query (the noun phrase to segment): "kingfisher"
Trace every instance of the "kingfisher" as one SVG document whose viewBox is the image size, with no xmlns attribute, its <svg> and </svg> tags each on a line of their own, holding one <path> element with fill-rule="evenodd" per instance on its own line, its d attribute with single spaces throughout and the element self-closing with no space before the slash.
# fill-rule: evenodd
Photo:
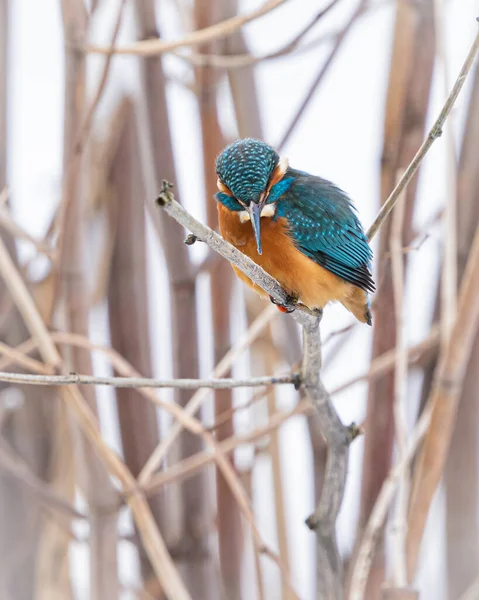
<svg viewBox="0 0 479 600">
<path fill-rule="evenodd" d="M 376 291 L 371 272 L 372 252 L 354 206 L 348 195 L 334 184 L 320 177 L 290 167 L 287 159 L 280 156 L 272 147 L 261 141 L 249 138 L 238 140 L 226 147 L 218 156 L 216 162 L 217 186 L 219 191 L 216 195 L 220 232 L 223 238 L 254 261 L 279 282 L 293 303 L 299 302 L 313 310 L 322 310 L 328 303 L 338 301 L 361 322 L 371 325 L 372 321 L 368 294 Z M 262 296 L 268 298 L 268 294 L 253 282 L 241 270 L 232 266 L 238 277 Z M 285 306 L 277 306 L 284 312 L 291 311 Z"/>
</svg>

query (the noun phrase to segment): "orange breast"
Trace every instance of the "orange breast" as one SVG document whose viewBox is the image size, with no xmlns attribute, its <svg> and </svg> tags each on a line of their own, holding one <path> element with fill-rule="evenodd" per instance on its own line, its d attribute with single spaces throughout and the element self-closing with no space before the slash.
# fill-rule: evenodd
<svg viewBox="0 0 479 600">
<path fill-rule="evenodd" d="M 221 235 L 239 250 L 248 256 L 276 279 L 289 294 L 296 297 L 303 303 L 311 308 L 322 308 L 331 300 L 345 301 L 354 291 L 354 287 L 319 265 L 299 251 L 295 246 L 288 232 L 288 226 L 285 219 L 280 218 L 275 221 L 268 217 L 261 218 L 261 235 L 263 251 L 262 255 L 258 255 L 253 229 L 250 221 L 241 223 L 237 212 L 230 211 L 218 202 L 219 224 Z M 240 271 L 233 266 L 236 273 L 241 279 L 261 295 L 268 297 L 265 293 Z"/>
</svg>

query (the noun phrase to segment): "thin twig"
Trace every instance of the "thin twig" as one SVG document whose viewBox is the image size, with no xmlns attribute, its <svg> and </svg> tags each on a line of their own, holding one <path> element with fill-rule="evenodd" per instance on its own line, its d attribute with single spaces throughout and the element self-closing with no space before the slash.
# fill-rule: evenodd
<svg viewBox="0 0 479 600">
<path fill-rule="evenodd" d="M 7 473 L 18 481 L 27 489 L 39 497 L 43 503 L 48 509 L 53 510 L 71 519 L 77 519 L 86 520 L 87 516 L 80 512 L 67 500 L 58 494 L 55 490 L 36 475 L 29 467 L 27 463 L 11 449 L 3 439 L 0 443 L 0 469 Z"/>
<path fill-rule="evenodd" d="M 76 417 L 85 435 L 96 449 L 113 475 L 120 481 L 124 489 L 134 490 L 128 499 L 132 513 L 153 566 L 167 596 L 179 600 L 192 600 L 182 581 L 153 518 L 149 507 L 143 495 L 137 492 L 136 481 L 116 453 L 109 448 L 102 438 L 97 420 L 76 386 L 69 386 L 62 389 L 62 398 Z M 61 358 L 23 280 L 21 278 L 3 242 L 0 237 L 0 274 L 12 296 L 15 303 L 38 347 L 43 361 L 59 370 L 62 364 Z"/>
<path fill-rule="evenodd" d="M 230 453 L 240 445 L 254 442 L 268 435 L 274 429 L 281 426 L 284 422 L 295 416 L 309 414 L 313 409 L 311 401 L 308 399 L 300 401 L 291 411 L 277 413 L 263 426 L 241 436 L 234 436 L 220 443 L 218 448 L 224 453 Z M 174 480 L 191 476 L 199 469 L 205 466 L 215 459 L 209 451 L 205 451 L 188 458 L 159 473 L 153 475 L 143 489 L 149 494 L 155 493 L 158 488 Z M 331 391 L 329 395 L 334 396 L 363 381 L 372 381 L 394 367 L 395 363 L 395 351 L 390 351 L 384 355 L 374 359 L 368 371 L 360 376 L 351 379 L 341 384 Z M 431 334 L 419 344 L 410 348 L 408 352 L 408 363 L 414 363 L 427 351 L 439 343 L 439 327 L 435 326 Z"/>
<path fill-rule="evenodd" d="M 1 208 L 1 198 L 0 200 L 0 225 L 4 230 L 9 232 L 13 236 L 17 238 L 28 242 L 34 246 L 38 252 L 47 255 L 51 260 L 55 255 L 55 250 L 45 243 L 37 239 L 30 234 L 16 223 L 13 219 L 9 211 L 4 208 Z"/>
<path fill-rule="evenodd" d="M 91 102 L 81 128 L 74 151 L 81 151 L 91 131 L 94 116 L 101 99 L 109 76 L 113 54 L 109 53 L 106 58 L 102 73 L 94 96 Z M 110 45 L 114 48 L 116 44 L 122 23 L 123 15 L 127 0 L 119 0 L 120 2 Z"/>
<path fill-rule="evenodd" d="M 296 49 L 300 42 L 311 30 L 318 22 L 322 18 L 337 4 L 339 0 L 332 0 L 327 6 L 321 9 L 303 29 L 289 42 L 278 50 L 269 53 L 262 56 L 253 56 L 247 53 L 233 55 L 217 54 L 195 53 L 186 55 L 174 52 L 176 56 L 197 67 L 209 67 L 230 69 L 235 68 L 239 68 L 256 64 L 260 62 L 277 58 L 290 54 Z M 316 47 L 319 43 L 323 43 L 338 35 L 337 33 L 330 33 L 322 36 L 311 43 L 307 45 L 307 50 Z M 301 50 L 305 50 L 304 46 Z"/>
<path fill-rule="evenodd" d="M 14 362 L 22 367 L 39 374 L 46 375 L 52 375 L 54 372 L 54 368 L 28 356 L 23 352 L 11 347 L 0 341 L 0 356 L 10 357 Z"/>
<path fill-rule="evenodd" d="M 177 419 L 179 425 L 195 434 L 203 437 L 205 443 L 209 448 L 208 453 L 216 463 L 225 477 L 238 504 L 245 517 L 246 521 L 251 525 L 255 542 L 262 548 L 267 548 L 261 537 L 254 521 L 253 514 L 248 506 L 245 494 L 231 465 L 226 459 L 212 435 L 204 429 L 200 422 L 193 418 L 186 410 L 175 404 L 164 402 L 159 398 L 152 389 L 142 387 L 137 390 L 153 402 L 167 411 Z M 65 343 L 93 350 L 99 350 L 106 353 L 116 370 L 123 373 L 125 379 L 133 377 L 138 379 L 139 374 L 125 359 L 112 349 L 101 346 L 94 346 L 84 336 L 64 333 L 56 333 L 51 336 L 60 343 Z M 274 552 L 268 551 L 268 555 L 277 564 L 295 597 L 297 597 L 292 587 L 289 575 L 285 570 L 278 557 Z M 126 489 L 129 495 L 130 488 Z M 135 484 L 134 490 L 138 489 Z"/>
<path fill-rule="evenodd" d="M 456 317 L 452 332 L 447 345 L 441 353 L 435 373 L 429 401 L 432 412 L 431 426 L 416 463 L 412 482 L 408 521 L 407 548 L 408 576 L 411 581 L 416 571 L 420 548 L 427 516 L 434 495 L 442 475 L 455 423 L 457 410 L 467 366 L 479 326 L 479 227 L 476 231 L 462 281 Z"/>
<path fill-rule="evenodd" d="M 0 237 L 0 275 L 3 279 L 29 330 L 36 340 L 40 349 L 44 360 L 54 367 L 58 367 L 61 363 L 61 358 L 52 341 L 48 331 L 35 305 L 33 300 L 20 276 L 16 267 L 2 239 Z"/>
<path fill-rule="evenodd" d="M 378 496 L 364 532 L 356 558 L 351 578 L 349 600 L 363 600 L 366 586 L 377 540 L 382 530 L 383 524 L 394 496 L 401 475 L 409 465 L 414 456 L 416 451 L 428 428 L 431 420 L 431 411 L 426 409 L 417 423 L 410 439 L 407 452 L 391 471 L 384 483 Z"/>
<path fill-rule="evenodd" d="M 456 147 L 454 135 L 454 117 L 453 113 L 444 125 L 444 135 L 446 159 L 446 166 L 444 172 L 444 188 L 446 193 L 443 224 L 444 228 L 444 252 L 443 267 L 440 280 L 441 305 L 442 343 L 446 345 L 455 320 L 457 305 L 458 266 L 457 261 L 457 210 L 456 206 L 457 170 Z M 446 37 L 444 23 L 445 3 L 441 0 L 435 0 L 434 16 L 436 31 L 436 52 L 442 72 L 442 80 L 444 97 L 446 97 L 449 86 L 449 71 L 447 63 Z"/>
<path fill-rule="evenodd" d="M 234 361 L 256 338 L 279 312 L 272 306 L 266 309 L 255 321 L 234 347 L 230 349 L 213 371 L 212 377 L 220 377 L 229 371 Z M 157 447 L 145 465 L 138 479 L 140 485 L 145 484 L 150 478 L 162 461 L 182 430 L 180 423 L 175 423 L 164 439 Z M 205 388 L 195 393 L 184 408 L 185 413 L 192 416 L 197 412 L 201 405 L 209 396 L 209 393 Z"/>
<path fill-rule="evenodd" d="M 183 379 L 161 380 L 151 378 L 90 376 L 81 374 L 71 373 L 67 375 L 43 375 L 0 372 L 0 381 L 18 384 L 55 386 L 76 384 L 103 385 L 119 388 L 168 388 L 191 389 L 205 388 L 216 389 L 224 389 L 275 385 L 294 384 L 296 378 L 292 375 L 238 379 L 227 378 L 221 379 Z M 2 348 L 0 344 L 0 352 Z"/>
<path fill-rule="evenodd" d="M 286 2 L 286 0 L 267 0 L 263 5 L 247 14 L 235 16 L 216 24 L 190 33 L 180 39 L 171 41 L 166 41 L 159 39 L 142 40 L 132 44 L 118 48 L 92 45 L 87 46 L 86 51 L 90 53 L 105 54 L 127 54 L 141 56 L 145 57 L 159 55 L 182 47 L 198 45 L 204 43 L 228 36 L 246 24 L 270 12 Z"/>
<path fill-rule="evenodd" d="M 316 77 L 310 87 L 306 95 L 282 137 L 278 145 L 278 151 L 281 151 L 285 146 L 303 115 L 315 92 L 328 71 L 338 53 L 350 30 L 356 21 L 366 9 L 367 0 L 359 0 L 358 6 L 344 27 L 339 33 L 336 38 L 334 45 Z"/>
<path fill-rule="evenodd" d="M 396 203 L 402 192 L 410 182 L 430 148 L 436 139 L 441 136 L 443 126 L 452 109 L 473 64 L 475 57 L 479 50 L 479 32 L 478 32 L 468 54 L 449 96 L 446 101 L 438 117 L 418 151 L 394 189 L 384 204 L 367 232 L 368 239 L 372 240 L 382 224 L 389 214 Z"/>
</svg>

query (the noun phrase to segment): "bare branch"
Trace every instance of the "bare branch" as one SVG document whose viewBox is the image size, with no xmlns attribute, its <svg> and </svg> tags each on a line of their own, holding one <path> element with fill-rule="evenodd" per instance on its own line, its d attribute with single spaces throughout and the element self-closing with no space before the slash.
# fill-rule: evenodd
<svg viewBox="0 0 479 600">
<path fill-rule="evenodd" d="M 79 384 L 104 385 L 120 388 L 168 388 L 191 389 L 205 388 L 216 389 L 225 389 L 247 387 L 255 387 L 273 385 L 294 384 L 296 380 L 295 376 L 288 375 L 284 376 L 261 377 L 242 379 L 233 379 L 229 378 L 219 379 L 183 379 L 161 380 L 150 378 L 120 377 L 110 377 L 92 376 L 73 373 L 66 375 L 45 375 L 23 374 L 0 372 L 0 381 L 17 384 L 36 385 L 46 385 L 50 386 Z"/>
<path fill-rule="evenodd" d="M 282 57 L 293 52 L 297 47 L 302 39 L 306 36 L 322 17 L 323 17 L 337 4 L 338 0 L 332 0 L 325 8 L 321 9 L 305 27 L 297 34 L 293 40 L 289 42 L 280 49 L 261 56 L 254 56 L 246 52 L 239 54 L 218 54 L 196 53 L 188 55 L 182 54 L 178 52 L 173 52 L 176 56 L 193 65 L 199 67 L 208 67 L 230 69 L 235 69 L 257 64 L 264 61 Z M 340 35 L 334 32 L 322 36 L 303 46 L 298 50 L 303 51 L 315 48 L 321 43 L 326 42 Z"/>
<path fill-rule="evenodd" d="M 343 426 L 331 403 L 329 395 L 319 379 L 319 372 L 321 364 L 321 345 L 319 333 L 319 318 L 304 310 L 295 310 L 293 316 L 303 329 L 304 340 L 303 345 L 304 353 L 300 376 L 300 381 L 313 403 L 318 414 L 322 433 L 328 445 L 328 453 L 324 486 L 317 509 L 307 522 L 309 527 L 316 530 L 318 551 L 317 572 L 318 594 L 322 597 L 330 597 L 341 598 L 343 594 L 343 571 L 336 540 L 335 523 L 342 500 L 346 480 L 349 443 L 354 436 L 347 427 Z M 165 182 L 157 202 L 169 215 L 192 232 L 199 239 L 240 269 L 271 296 L 282 304 L 288 304 L 288 299 L 284 291 L 278 283 L 255 263 L 210 229 L 197 221 L 175 200 L 171 191 L 171 184 Z"/>
<path fill-rule="evenodd" d="M 225 355 L 222 360 L 218 363 L 212 374 L 212 377 L 222 377 L 228 372 L 232 365 L 234 360 L 249 346 L 278 313 L 274 306 L 270 306 L 258 317 L 245 334 Z M 182 430 L 181 423 L 176 423 L 162 442 L 157 447 L 143 469 L 138 479 L 140 484 L 145 484 L 150 478 L 168 452 Z M 209 395 L 207 389 L 197 391 L 188 402 L 184 409 L 185 413 L 190 416 L 194 415 Z"/>
<path fill-rule="evenodd" d="M 118 48 L 112 47 L 103 47 L 94 45 L 90 45 L 86 47 L 87 52 L 101 54 L 121 54 L 143 56 L 143 57 L 159 55 L 185 46 L 190 46 L 197 45 L 230 35 L 235 31 L 250 22 L 270 12 L 286 2 L 286 0 L 267 0 L 262 6 L 244 15 L 240 15 L 232 17 L 221 22 L 188 34 L 179 40 L 169 41 L 165 41 L 158 39 L 142 40 L 130 45 Z"/>
<path fill-rule="evenodd" d="M 156 202 L 159 206 L 163 207 L 170 216 L 190 231 L 196 240 L 206 243 L 209 247 L 231 263 L 239 268 L 272 297 L 278 304 L 286 306 L 291 309 L 296 309 L 310 313 L 309 309 L 300 305 L 291 304 L 291 300 L 277 281 L 252 260 L 228 243 L 217 233 L 198 221 L 175 200 L 171 189 L 173 185 L 165 181 Z"/>
<path fill-rule="evenodd" d="M 387 200 L 384 204 L 367 232 L 369 241 L 374 237 L 398 200 L 402 192 L 410 182 L 433 143 L 442 133 L 442 128 L 453 107 L 458 96 L 464 84 L 468 74 L 473 64 L 475 57 L 479 50 L 479 32 L 478 32 L 452 89 L 438 117 L 418 151 Z"/>
<path fill-rule="evenodd" d="M 282 137 L 278 145 L 278 151 L 282 150 L 288 141 L 304 113 L 307 106 L 313 97 L 316 90 L 328 71 L 338 53 L 349 32 L 356 21 L 362 14 L 365 10 L 367 5 L 367 0 L 360 0 L 359 4 L 346 24 L 338 34 L 335 41 L 334 45 L 309 89 L 303 101 L 297 110 L 290 124 Z"/>
</svg>

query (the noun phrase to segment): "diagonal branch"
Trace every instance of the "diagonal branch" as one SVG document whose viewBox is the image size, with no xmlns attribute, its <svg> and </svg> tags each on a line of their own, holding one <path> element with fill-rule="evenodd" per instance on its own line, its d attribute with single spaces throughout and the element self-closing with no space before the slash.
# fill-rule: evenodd
<svg viewBox="0 0 479 600">
<path fill-rule="evenodd" d="M 479 49 L 479 31 L 478 31 L 460 72 L 450 93 L 438 117 L 420 148 L 400 179 L 387 200 L 384 204 L 367 232 L 369 241 L 374 237 L 400 197 L 403 191 L 409 183 L 415 174 L 427 153 L 436 139 L 442 135 L 442 128 L 453 107 L 469 73 Z"/>
<path fill-rule="evenodd" d="M 328 393 L 320 381 L 319 374 L 321 363 L 321 345 L 319 331 L 320 318 L 299 307 L 292 315 L 303 328 L 303 359 L 300 373 L 298 378 L 314 405 L 319 417 L 321 431 L 328 445 L 328 453 L 324 485 L 318 506 L 314 513 L 307 521 L 308 526 L 316 531 L 318 552 L 317 569 L 317 581 L 319 598 L 343 598 L 343 571 L 336 540 L 335 524 L 342 500 L 346 481 L 348 458 L 348 447 L 357 429 L 350 430 L 343 425 L 333 407 Z M 213 231 L 196 220 L 175 200 L 171 191 L 172 185 L 165 181 L 156 202 L 175 220 L 192 232 L 194 238 L 202 241 L 241 270 L 279 303 L 288 304 L 288 298 L 278 282 L 251 260 Z"/>
</svg>

